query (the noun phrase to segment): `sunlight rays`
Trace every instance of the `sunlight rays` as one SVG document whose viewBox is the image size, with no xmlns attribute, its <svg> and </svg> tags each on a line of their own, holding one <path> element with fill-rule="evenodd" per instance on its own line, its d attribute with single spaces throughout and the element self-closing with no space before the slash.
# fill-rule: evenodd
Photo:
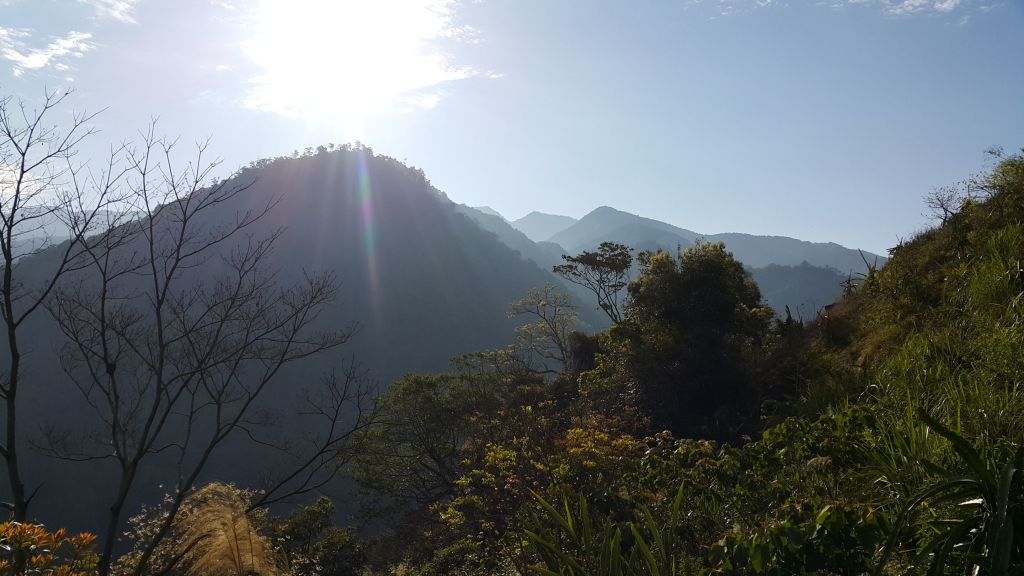
<svg viewBox="0 0 1024 576">
<path fill-rule="evenodd" d="M 380 318 L 380 284 L 377 263 L 376 240 L 376 226 L 369 169 L 367 163 L 367 153 L 363 152 L 358 155 L 358 192 L 359 210 L 367 270 L 366 271 L 373 317 Z"/>
</svg>

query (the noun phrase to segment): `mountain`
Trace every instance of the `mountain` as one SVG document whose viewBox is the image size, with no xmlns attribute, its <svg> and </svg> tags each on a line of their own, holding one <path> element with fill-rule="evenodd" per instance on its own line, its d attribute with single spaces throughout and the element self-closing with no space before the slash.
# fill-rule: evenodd
<svg viewBox="0 0 1024 576">
<path fill-rule="evenodd" d="M 534 211 L 518 219 L 510 222 L 515 228 L 523 233 L 533 241 L 538 242 L 546 241 L 556 234 L 576 223 L 576 219 L 567 216 L 555 215 Z"/>
<path fill-rule="evenodd" d="M 284 192 L 284 200 L 264 224 L 264 234 L 281 225 L 288 229 L 276 248 L 282 271 L 333 270 L 343 283 L 343 303 L 335 311 L 337 321 L 350 318 L 365 327 L 354 343 L 354 353 L 386 382 L 409 371 L 429 371 L 444 368 L 452 355 L 509 342 L 511 325 L 505 314 L 510 303 L 533 287 L 553 280 L 550 271 L 518 256 L 514 250 L 480 227 L 428 183 L 422 172 L 387 157 L 357 150 L 275 162 L 250 176 L 256 183 L 247 193 L 256 201 Z M 360 191 L 360 177 L 368 181 L 368 193 Z M 444 333 L 444 338 L 426 337 Z M 501 218 L 488 216 L 494 223 Z"/>
<path fill-rule="evenodd" d="M 833 268 L 816 266 L 804 262 L 797 266 L 786 266 L 774 264 L 759 268 L 749 268 L 753 279 L 757 283 L 765 302 L 774 308 L 779 315 L 784 317 L 787 305 L 793 317 L 804 321 L 813 320 L 821 308 L 838 300 L 842 296 L 844 283 L 849 277 Z"/>
<path fill-rule="evenodd" d="M 550 257 L 559 264 L 563 263 L 562 256 L 568 253 L 559 245 L 559 244 L 547 241 L 536 242 L 538 247 L 546 253 Z"/>
<path fill-rule="evenodd" d="M 804 241 L 782 236 L 760 236 L 735 233 L 712 234 L 705 237 L 708 241 L 721 241 L 742 261 L 749 266 L 760 267 L 771 265 L 798 266 L 805 263 L 815 266 L 835 268 L 845 276 L 865 272 L 868 264 L 882 266 L 888 258 L 865 251 L 847 248 L 832 242 L 825 243 Z"/>
<path fill-rule="evenodd" d="M 219 253 L 186 272 L 190 285 L 211 284 L 223 271 L 220 264 L 252 239 L 281 233 L 266 263 L 283 285 L 317 271 L 333 272 L 341 282 L 340 299 L 324 308 L 316 321 L 321 328 L 338 328 L 354 322 L 360 327 L 353 339 L 343 347 L 286 369 L 261 401 L 258 413 L 283 419 L 305 389 L 353 356 L 383 385 L 409 372 L 428 373 L 446 369 L 451 356 L 508 344 L 516 326 L 506 315 L 509 305 L 532 288 L 559 281 L 550 271 L 566 251 L 572 253 L 610 239 L 645 250 L 690 245 L 698 234 L 603 206 L 555 234 L 551 241 L 536 242 L 498 215 L 454 203 L 432 186 L 421 171 L 361 148 L 261 161 L 241 171 L 227 185 L 237 184 L 245 190 L 205 213 L 198 226 L 212 231 L 250 208 L 275 205 L 267 216 L 246 227 L 244 236 L 218 245 Z M 41 497 L 35 511 L 44 522 L 53 519 L 73 529 L 96 530 L 111 480 L 109 467 L 46 458 L 28 448 L 54 427 L 81 438 L 90 438 L 95 422 L 79 391 L 62 370 L 62 333 L 45 311 L 23 325 L 22 342 L 32 383 L 45 383 L 20 397 L 23 420 L 34 424 L 22 452 L 24 468 L 45 481 L 44 493 L 64 495 L 58 499 Z M 792 270 L 783 266 L 754 272 L 769 303 L 814 306 L 827 303 L 838 288 L 838 272 L 830 276 L 798 262 Z M 243 483 L 257 477 L 281 455 L 238 441 L 207 470 L 206 477 Z M 128 505 L 134 511 L 141 502 L 159 501 L 159 487 L 173 468 L 160 456 L 142 473 L 139 491 Z M 59 251 L 59 246 L 19 260 L 19 274 L 27 283 L 37 280 Z M 601 319 L 588 304 L 580 305 L 584 322 L 599 330 Z M 87 270 L 65 280 L 70 283 L 97 284 Z M 139 253 L 143 246 L 124 246 L 125 253 Z M 126 277 L 125 283 L 146 281 L 142 275 Z M 749 236 L 739 235 L 731 241 L 740 247 Z M 297 424 L 282 423 L 283 431 Z"/>
<path fill-rule="evenodd" d="M 697 233 L 679 228 L 656 220 L 641 217 L 606 206 L 602 206 L 592 211 L 570 226 L 551 236 L 549 240 L 559 244 L 570 253 L 575 254 L 585 250 L 594 248 L 603 241 L 612 241 L 622 243 L 638 249 L 639 244 L 653 240 L 673 244 L 678 242 L 685 246 L 692 244 L 693 240 L 698 237 Z"/>
<path fill-rule="evenodd" d="M 492 208 L 488 206 L 478 206 L 476 207 L 471 207 L 475 210 L 490 216 L 494 216 L 505 220 L 504 216 Z"/>
<path fill-rule="evenodd" d="M 726 233 L 705 235 L 656 220 L 635 215 L 603 205 L 578 220 L 535 212 L 511 223 L 489 219 L 478 212 L 474 218 L 480 226 L 495 233 L 499 239 L 535 263 L 548 265 L 561 263 L 561 256 L 596 249 L 601 242 L 615 242 L 629 246 L 637 251 L 676 250 L 691 246 L 699 239 L 714 242 L 721 241 L 748 269 L 760 287 L 765 301 L 781 315 L 788 306 L 793 315 L 807 320 L 813 318 L 820 308 L 834 301 L 842 294 L 843 284 L 851 275 L 865 272 L 868 264 L 882 265 L 887 259 L 877 255 L 847 248 L 834 243 L 814 243 L 781 236 L 761 236 L 738 233 Z M 526 245 L 523 238 L 510 233 L 507 227 L 509 223 L 527 236 L 538 237 L 558 226 L 566 226 L 552 235 L 548 241 L 535 242 L 533 247 Z M 574 290 L 576 296 L 591 305 L 592 296 L 584 291 Z M 542 224 L 551 224 L 550 228 L 539 233 Z M 546 255 L 537 256 L 538 250 Z"/>
<path fill-rule="evenodd" d="M 549 238 L 573 254 L 596 248 L 601 242 L 610 241 L 625 244 L 638 250 L 662 249 L 667 250 L 690 246 L 699 238 L 712 242 L 722 242 L 745 265 L 756 268 L 772 265 L 799 266 L 804 263 L 819 267 L 833 268 L 846 275 L 866 271 L 866 263 L 883 265 L 887 258 L 877 255 L 841 246 L 834 243 L 816 243 L 779 236 L 762 236 L 738 233 L 702 234 L 604 206 L 594 210 L 569 227 Z"/>
<path fill-rule="evenodd" d="M 19 230 L 12 239 L 12 252 L 15 257 L 19 258 L 43 251 L 54 245 L 58 244 L 71 237 L 71 228 L 68 223 L 69 216 L 61 210 L 56 211 L 50 206 L 32 206 L 22 210 L 22 218 L 29 218 L 22 226 L 15 226 Z M 109 210 L 99 210 L 92 217 L 90 228 L 91 232 L 96 233 L 107 228 L 110 222 L 115 222 L 121 219 L 125 214 Z M 85 216 L 79 213 L 71 217 L 82 223 Z"/>
<path fill-rule="evenodd" d="M 481 229 L 492 234 L 501 242 L 518 253 L 523 258 L 532 262 L 544 270 L 550 270 L 553 266 L 561 263 L 561 249 L 552 250 L 550 245 L 544 246 L 531 240 L 528 236 L 519 230 L 497 213 L 493 214 L 478 207 L 471 207 L 456 203 L 453 208 L 475 222 Z"/>
<path fill-rule="evenodd" d="M 220 263 L 252 238 L 264 238 L 283 230 L 265 262 L 284 286 L 317 270 L 333 272 L 340 281 L 340 298 L 321 310 L 316 326 L 335 329 L 356 322 L 360 328 L 348 344 L 287 368 L 261 398 L 258 413 L 283 416 L 299 401 L 304 388 L 315 386 L 321 375 L 339 367 L 354 356 L 383 385 L 409 372 L 429 373 L 447 369 L 449 358 L 463 353 L 502 346 L 512 341 L 515 325 L 506 315 L 509 305 L 534 287 L 558 281 L 549 271 L 522 257 L 432 187 L 422 172 L 366 150 L 356 149 L 259 162 L 239 173 L 229 184 L 249 185 L 243 192 L 206 212 L 199 226 L 210 231 L 250 209 L 278 202 L 268 215 L 245 229 L 244 234 L 218 246 L 218 253 L 187 273 L 190 285 L 210 284 L 223 273 Z M 96 423 L 80 392 L 62 370 L 61 347 L 64 340 L 54 321 L 44 310 L 27 323 L 21 339 L 32 384 L 21 394 L 22 421 L 27 423 L 22 465 L 34 479 L 45 480 L 35 512 L 43 520 L 77 529 L 97 530 L 110 489 L 111 468 L 101 463 L 81 464 L 42 457 L 29 448 L 50 425 L 79 438 L 88 438 Z M 206 477 L 251 484 L 281 454 L 246 444 L 225 447 Z M 174 474 L 174 466 L 156 458 L 143 475 L 139 491 L 129 504 L 133 514 L 140 502 L 160 502 L 159 486 Z M 30 283 L 56 256 L 57 249 L 24 258 L 19 264 L 19 274 Z M 67 282 L 97 283 L 85 272 Z M 476 212 L 495 224 L 500 218 Z M 145 282 L 142 276 L 124 282 Z M 139 248 L 127 246 L 126 254 Z"/>
</svg>

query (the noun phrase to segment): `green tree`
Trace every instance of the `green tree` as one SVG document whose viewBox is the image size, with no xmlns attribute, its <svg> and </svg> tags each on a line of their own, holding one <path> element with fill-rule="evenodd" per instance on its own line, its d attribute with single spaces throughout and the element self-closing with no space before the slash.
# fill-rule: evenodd
<svg viewBox="0 0 1024 576">
<path fill-rule="evenodd" d="M 611 242 L 603 242 L 596 252 L 585 251 L 575 256 L 563 255 L 566 264 L 554 266 L 552 271 L 570 282 L 578 285 L 590 291 L 596 296 L 599 308 L 616 324 L 622 321 L 622 310 L 623 304 L 622 293 L 629 280 L 629 272 L 633 263 L 633 259 L 630 248 L 624 245 Z"/>
<path fill-rule="evenodd" d="M 287 569 L 287 574 L 330 576 L 353 576 L 360 574 L 366 559 L 365 551 L 354 530 L 333 526 L 335 507 L 329 498 L 322 496 L 315 503 L 297 509 L 286 517 L 270 517 L 265 522 L 268 535 L 275 545 Z"/>
<path fill-rule="evenodd" d="M 571 335 L 578 318 L 575 307 L 570 296 L 553 284 L 548 284 L 541 288 L 531 289 L 524 297 L 512 304 L 509 313 L 510 318 L 525 318 L 529 320 L 515 329 L 517 346 L 525 352 L 538 358 L 541 372 L 548 373 L 555 373 L 566 370 L 571 361 Z"/>
<path fill-rule="evenodd" d="M 360 437 L 361 455 L 355 462 L 355 476 L 362 487 L 370 493 L 385 497 L 401 507 L 429 504 L 452 492 L 455 480 L 460 476 L 458 465 L 459 450 L 470 436 L 479 414 L 492 411 L 498 401 L 492 390 L 461 374 L 411 375 L 394 382 L 385 394 L 378 399 L 379 419 Z"/>
<path fill-rule="evenodd" d="M 772 316 L 772 310 L 762 304 L 760 292 L 747 271 L 721 243 L 699 243 L 674 257 L 664 252 L 640 254 L 640 273 L 629 285 L 629 301 L 622 324 L 613 328 L 606 339 L 606 352 L 597 369 L 623 384 L 624 392 L 634 405 L 651 418 L 655 427 L 669 429 L 682 436 L 717 437 L 736 437 L 753 417 L 759 402 L 755 381 L 756 367 Z"/>
</svg>

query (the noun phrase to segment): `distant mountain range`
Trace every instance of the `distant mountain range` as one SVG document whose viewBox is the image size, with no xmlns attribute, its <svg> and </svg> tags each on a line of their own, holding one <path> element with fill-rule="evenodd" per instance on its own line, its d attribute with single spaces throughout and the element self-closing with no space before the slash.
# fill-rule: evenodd
<svg viewBox="0 0 1024 576">
<path fill-rule="evenodd" d="M 579 220 L 566 216 L 532 212 L 517 220 L 508 220 L 492 208 L 457 205 L 456 209 L 528 260 L 547 270 L 563 262 L 562 256 L 596 249 L 602 242 L 609 241 L 627 245 L 638 251 L 675 251 L 691 246 L 699 239 L 710 242 L 722 242 L 748 268 L 760 287 L 767 303 L 781 314 L 787 306 L 793 314 L 810 320 L 822 306 L 832 302 L 841 294 L 843 282 L 852 276 L 866 272 L 868 264 L 883 265 L 887 258 L 874 254 L 844 247 L 834 243 L 814 243 L 781 236 L 761 236 L 738 233 L 703 234 L 605 206 L 595 209 Z M 577 296 L 587 301 L 588 293 L 576 291 Z"/>
<path fill-rule="evenodd" d="M 27 219 L 22 226 L 15 226 L 18 230 L 12 239 L 12 253 L 15 258 L 20 258 L 46 249 L 54 245 L 59 244 L 70 238 L 72 234 L 69 222 L 73 220 L 80 223 L 84 221 L 85 215 L 80 213 L 74 216 L 52 207 L 34 205 L 21 210 L 21 217 Z M 106 210 L 101 210 L 91 215 L 90 231 L 97 233 L 122 219 L 127 213 Z"/>
<path fill-rule="evenodd" d="M 887 259 L 878 255 L 844 247 L 834 243 L 814 243 L 781 236 L 762 236 L 738 233 L 705 234 L 677 227 L 667 223 L 635 215 L 606 206 L 595 209 L 580 219 L 534 212 L 510 224 L 535 241 L 546 241 L 556 243 L 572 254 L 596 248 L 602 241 L 612 241 L 627 245 L 639 250 L 669 250 L 691 246 L 699 238 L 709 242 L 722 242 L 742 263 L 754 268 L 775 265 L 797 266 L 805 262 L 813 266 L 833 268 L 845 274 L 863 272 L 866 268 L 865 262 L 882 264 Z"/>
<path fill-rule="evenodd" d="M 534 211 L 521 218 L 510 222 L 513 226 L 535 242 L 548 241 L 556 234 L 575 224 L 578 220 L 567 216 L 555 215 Z"/>
</svg>

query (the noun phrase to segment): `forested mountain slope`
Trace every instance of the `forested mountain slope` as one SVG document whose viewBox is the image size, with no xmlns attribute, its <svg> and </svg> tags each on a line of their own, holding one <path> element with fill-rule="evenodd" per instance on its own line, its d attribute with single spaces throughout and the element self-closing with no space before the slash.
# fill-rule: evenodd
<svg viewBox="0 0 1024 576">
<path fill-rule="evenodd" d="M 492 214 L 477 208 L 470 207 L 463 205 L 456 205 L 456 210 L 470 218 L 482 229 L 492 233 L 505 245 L 519 253 L 521 257 L 532 262 L 543 269 L 548 270 L 561 262 L 561 251 L 557 254 L 532 240 L 529 236 L 515 227 L 498 214 Z"/>
<path fill-rule="evenodd" d="M 515 323 L 506 316 L 510 304 L 533 287 L 556 281 L 551 273 L 526 260 L 478 226 L 432 187 L 422 172 L 363 148 L 257 162 L 223 185 L 245 189 L 199 215 L 193 227 L 202 235 L 216 232 L 250 210 L 273 206 L 265 216 L 246 226 L 244 232 L 217 246 L 198 266 L 182 271 L 181 288 L 210 286 L 229 269 L 230 260 L 262 239 L 280 233 L 262 265 L 280 285 L 301 284 L 308 275 L 328 272 L 339 281 L 338 297 L 318 311 L 313 328 L 329 330 L 356 325 L 355 333 L 346 344 L 285 369 L 262 398 L 260 408 L 284 413 L 297 403 L 301 390 L 314 387 L 323 375 L 354 360 L 370 371 L 373 379 L 384 384 L 408 372 L 443 370 L 451 357 L 482 347 L 500 347 L 511 340 Z M 24 421 L 36 423 L 23 438 L 24 467 L 43 483 L 35 512 L 44 520 L 58 519 L 67 526 L 96 530 L 104 500 L 96 496 L 106 484 L 108 468 L 101 461 L 80 463 L 42 457 L 28 445 L 47 445 L 57 433 L 87 440 L 99 425 L 62 369 L 61 357 L 74 354 L 63 348 L 65 340 L 49 313 L 36 315 L 22 338 L 31 379 L 47 384 L 23 395 Z M 219 461 L 208 474 L 226 481 L 251 482 L 272 460 L 253 458 L 253 454 L 239 453 Z M 158 501 L 161 478 L 175 473 L 172 464 L 166 460 L 146 472 L 147 486 L 130 504 Z M 60 246 L 21 262 L 18 273 L 29 286 L 60 250 Z M 88 269 L 65 279 L 65 286 L 99 287 Z M 144 253 L 144 244 L 121 247 L 121 254 Z M 126 293 L 132 282 L 145 283 L 145 275 L 123 280 Z M 45 494 L 61 494 L 61 498 L 45 498 Z"/>
</svg>

